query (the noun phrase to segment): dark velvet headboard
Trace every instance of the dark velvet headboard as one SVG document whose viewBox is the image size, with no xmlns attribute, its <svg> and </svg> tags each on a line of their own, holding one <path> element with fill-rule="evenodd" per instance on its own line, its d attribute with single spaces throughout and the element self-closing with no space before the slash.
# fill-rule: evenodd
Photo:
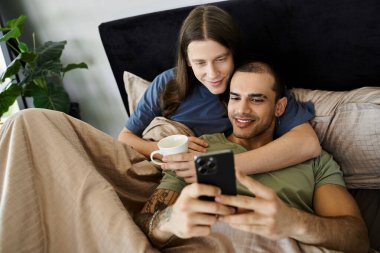
<svg viewBox="0 0 380 253">
<path fill-rule="evenodd" d="M 229 12 L 240 26 L 245 44 L 246 57 L 269 62 L 279 71 L 288 87 L 298 87 L 328 90 L 349 90 L 365 86 L 380 86 L 380 0 L 322 0 L 316 1 L 294 0 L 234 0 L 214 3 Z M 99 26 L 100 36 L 128 114 L 128 100 L 123 81 L 123 71 L 129 71 L 147 80 L 152 80 L 157 74 L 174 66 L 177 34 L 183 20 L 193 7 L 177 9 L 153 13 L 106 22 Z M 380 232 L 380 189 L 361 189 L 351 191 L 359 206 L 369 230 L 372 247 L 380 251 L 378 236 Z"/>
<path fill-rule="evenodd" d="M 277 70 L 281 70 L 284 80 L 289 87 L 299 87 L 330 90 L 348 90 L 363 86 L 380 86 L 380 0 L 324 0 L 316 1 L 294 0 L 235 0 L 214 3 L 229 12 L 240 26 L 245 44 L 246 55 L 271 63 Z M 193 7 L 186 7 L 178 9 L 164 11 L 116 20 L 102 23 L 99 28 L 101 38 L 121 95 L 126 108 L 128 108 L 128 97 L 125 91 L 123 81 L 123 71 L 128 71 L 151 81 L 157 74 L 173 66 L 175 61 L 176 39 L 182 21 Z"/>
</svg>

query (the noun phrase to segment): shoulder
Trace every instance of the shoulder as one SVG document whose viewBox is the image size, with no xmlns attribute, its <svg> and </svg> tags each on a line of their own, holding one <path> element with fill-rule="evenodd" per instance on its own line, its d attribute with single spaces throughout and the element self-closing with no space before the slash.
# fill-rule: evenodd
<svg viewBox="0 0 380 253">
<path fill-rule="evenodd" d="M 321 149 L 321 153 L 318 157 L 314 158 L 315 162 L 319 164 L 319 166 L 321 166 L 330 163 L 334 165 L 334 167 L 338 167 L 339 169 L 339 166 L 335 160 L 334 160 L 332 155 L 323 149 Z"/>
<path fill-rule="evenodd" d="M 312 103 L 304 103 L 298 102 L 288 90 L 286 90 L 287 104 L 285 111 L 279 119 L 277 123 L 276 131 L 275 136 L 277 137 L 282 135 L 289 131 L 295 127 L 307 122 L 314 117 L 314 108 Z"/>
<path fill-rule="evenodd" d="M 156 76 L 152 83 L 167 83 L 174 77 L 175 73 L 175 68 L 171 68 L 163 72 Z"/>
<path fill-rule="evenodd" d="M 175 69 L 173 68 L 171 69 L 169 69 L 161 73 L 155 77 L 148 87 L 148 88 L 146 91 L 145 96 L 152 96 L 152 94 L 155 94 L 156 95 L 162 92 L 163 90 L 169 82 L 174 77 L 175 73 Z"/>
<path fill-rule="evenodd" d="M 324 150 L 322 150 L 320 156 L 314 159 L 313 169 L 316 182 L 316 186 L 319 186 L 328 183 L 336 184 L 338 185 L 345 186 L 345 184 L 343 178 L 343 173 L 340 168 L 340 167 L 337 162 L 333 159 L 333 156 Z"/>
</svg>

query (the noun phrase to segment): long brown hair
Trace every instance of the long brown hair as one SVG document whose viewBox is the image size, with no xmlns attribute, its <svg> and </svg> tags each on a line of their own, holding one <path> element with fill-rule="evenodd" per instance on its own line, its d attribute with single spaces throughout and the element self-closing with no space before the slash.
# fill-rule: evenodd
<svg viewBox="0 0 380 253">
<path fill-rule="evenodd" d="M 160 98 L 160 106 L 162 111 L 162 115 L 166 117 L 172 114 L 177 109 L 180 104 L 189 94 L 192 90 L 196 80 L 192 70 L 187 63 L 188 57 L 187 53 L 188 45 L 193 41 L 200 41 L 208 39 L 214 40 L 229 49 L 236 60 L 241 41 L 239 31 L 231 16 L 226 12 L 218 7 L 211 5 L 203 5 L 197 7 L 192 10 L 184 21 L 181 28 L 177 44 L 177 63 L 174 77 L 167 85 Z"/>
</svg>

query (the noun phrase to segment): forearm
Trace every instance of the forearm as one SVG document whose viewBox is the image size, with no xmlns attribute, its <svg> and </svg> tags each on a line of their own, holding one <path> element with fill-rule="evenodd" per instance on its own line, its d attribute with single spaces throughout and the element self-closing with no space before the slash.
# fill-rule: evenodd
<svg viewBox="0 0 380 253">
<path fill-rule="evenodd" d="M 145 140 L 129 131 L 125 128 L 124 128 L 119 135 L 118 138 L 119 141 L 126 143 L 131 146 L 137 151 L 147 157 L 149 157 L 151 152 L 158 149 L 156 142 L 148 141 Z"/>
<path fill-rule="evenodd" d="M 153 244 L 157 247 L 160 248 L 167 244 L 174 235 L 174 233 L 167 231 L 165 231 L 162 229 L 171 213 L 172 207 L 170 206 L 161 211 L 157 211 L 153 214 L 149 213 L 139 213 L 135 219 L 136 223 L 147 236 L 151 242 Z"/>
<path fill-rule="evenodd" d="M 259 148 L 246 152 L 235 155 L 235 163 L 238 170 L 244 174 L 250 174 L 266 172 L 285 168 L 308 160 L 320 155 L 321 149 L 317 136 L 311 126 L 307 123 L 306 123 L 297 127 L 275 140 Z"/>
<path fill-rule="evenodd" d="M 367 252 L 368 250 L 369 244 L 366 227 L 362 220 L 356 217 L 352 216 L 328 217 L 322 217 L 314 215 L 295 209 L 294 210 L 296 221 L 292 229 L 293 233 L 290 237 L 300 242 L 307 244 L 324 247 L 330 249 L 346 252 Z"/>
<path fill-rule="evenodd" d="M 179 193 L 174 191 L 163 189 L 156 189 L 139 214 L 135 218 L 135 222 L 148 237 L 155 246 L 160 247 L 167 243 L 169 239 L 173 236 L 173 233 L 161 231 L 161 226 L 167 221 L 170 216 L 172 208 L 173 203 L 178 199 Z"/>
</svg>

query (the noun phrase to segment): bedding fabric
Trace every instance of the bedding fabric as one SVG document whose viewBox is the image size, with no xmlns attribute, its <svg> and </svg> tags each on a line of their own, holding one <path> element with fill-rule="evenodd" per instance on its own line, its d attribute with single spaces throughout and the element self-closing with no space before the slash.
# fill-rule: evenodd
<svg viewBox="0 0 380 253">
<path fill-rule="evenodd" d="M 314 104 L 315 112 L 315 117 L 310 121 L 318 135 L 321 145 L 331 154 L 341 167 L 347 187 L 353 189 L 380 189 L 380 87 L 365 87 L 349 91 L 335 92 L 331 91 L 300 89 L 293 89 L 292 92 L 298 101 L 309 101 Z"/>
<path fill-rule="evenodd" d="M 17 114 L 7 121 L 0 131 L 0 197 L 0 252 L 158 252 L 133 221 L 134 214 L 140 210 L 155 188 L 161 177 L 161 172 L 143 157 L 128 146 L 99 131 L 85 123 L 59 112 L 39 109 L 28 109 Z M 176 239 L 160 252 L 250 252 L 329 252 L 328 250 L 300 244 L 289 239 L 276 242 L 241 232 L 237 233 L 222 224 L 215 227 L 215 231 L 209 237 L 199 237 L 188 240 Z M 160 124 L 164 127 L 171 122 L 158 119 L 156 124 L 152 124 L 152 130 Z M 236 236 L 231 239 L 226 236 Z"/>
<path fill-rule="evenodd" d="M 0 230 L 0 252 L 92 252 L 160 252 L 151 246 L 145 235 L 134 223 L 132 217 L 134 213 L 139 211 L 153 191 L 161 176 L 161 172 L 143 157 L 128 146 L 78 120 L 59 112 L 44 110 L 29 109 L 17 114 L 2 127 L 0 137 L 1 195 Z M 162 252 L 198 252 L 233 252 L 228 241 L 221 240 L 220 235 L 213 235 L 184 241 L 175 239 L 170 247 Z"/>
</svg>

